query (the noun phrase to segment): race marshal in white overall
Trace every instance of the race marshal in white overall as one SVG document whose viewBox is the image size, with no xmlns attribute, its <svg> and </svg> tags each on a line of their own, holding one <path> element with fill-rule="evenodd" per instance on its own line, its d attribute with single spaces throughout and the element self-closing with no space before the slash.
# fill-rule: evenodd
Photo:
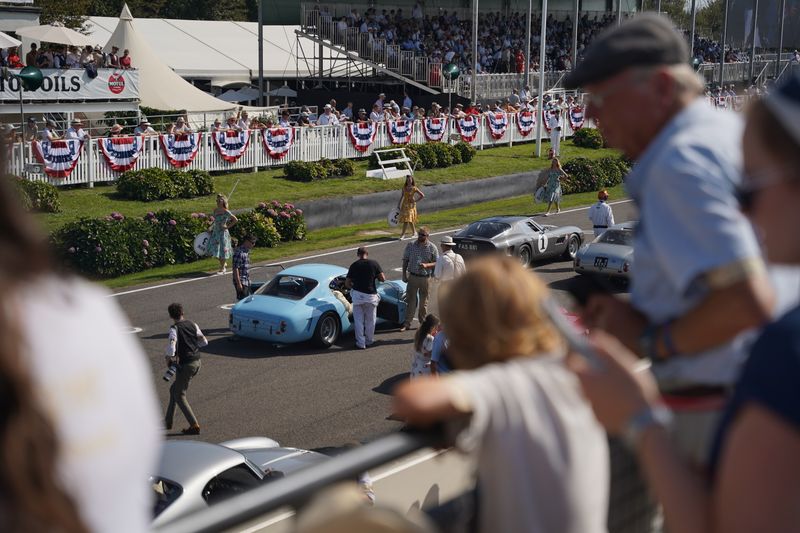
<svg viewBox="0 0 800 533">
<path fill-rule="evenodd" d="M 601 190 L 598 194 L 598 202 L 590 207 L 588 216 L 593 225 L 594 235 L 597 237 L 603 234 L 610 226 L 614 225 L 614 218 L 612 208 L 607 202 L 609 196 L 606 190 Z"/>
</svg>

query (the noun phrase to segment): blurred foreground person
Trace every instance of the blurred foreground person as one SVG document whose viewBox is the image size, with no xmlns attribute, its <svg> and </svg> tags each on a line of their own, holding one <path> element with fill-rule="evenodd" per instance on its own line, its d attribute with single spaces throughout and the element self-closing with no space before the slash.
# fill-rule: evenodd
<svg viewBox="0 0 800 533">
<path fill-rule="evenodd" d="M 701 477 L 680 458 L 667 436 L 665 412 L 651 374 L 631 371 L 635 358 L 620 343 L 601 333 L 595 339 L 605 363 L 602 369 L 590 370 L 577 359 L 571 360 L 598 417 L 610 433 L 623 434 L 638 457 L 653 492 L 662 503 L 669 531 L 737 533 L 761 531 L 774 533 L 800 531 L 800 361 L 800 305 L 766 327 L 753 346 L 724 411 L 711 454 L 711 483 Z M 800 141 L 800 79 L 796 76 L 749 109 L 743 142 L 745 175 L 738 195 L 742 208 L 761 232 L 769 262 L 786 265 L 800 266 L 800 237 L 792 231 L 800 225 Z"/>
<path fill-rule="evenodd" d="M 152 497 L 147 480 L 156 469 L 160 443 L 157 407 L 147 360 L 135 336 L 125 331 L 129 325 L 115 300 L 103 289 L 75 278 L 56 274 L 44 246 L 44 239 L 33 229 L 36 222 L 23 211 L 7 176 L 0 178 L 0 289 L 3 295 L 0 317 L 0 394 L 2 400 L 0 430 L 0 532 L 146 532 L 152 517 Z"/>
<path fill-rule="evenodd" d="M 752 226 L 739 211 L 734 192 L 741 178 L 741 120 L 737 114 L 714 110 L 702 98 L 703 83 L 688 63 L 689 53 L 685 39 L 665 16 L 644 13 L 604 33 L 588 47 L 585 58 L 567 77 L 564 85 L 588 89 L 588 115 L 595 119 L 609 144 L 637 162 L 625 181 L 626 188 L 641 214 L 634 238 L 636 267 L 632 275 L 630 302 L 605 293 L 591 296 L 582 318 L 588 327 L 608 331 L 634 352 L 653 361 L 653 372 L 666 401 L 677 409 L 673 435 L 685 455 L 703 467 L 720 411 L 745 359 L 748 336 L 741 334 L 756 329 L 772 318 L 773 295 Z"/>
<path fill-rule="evenodd" d="M 540 305 L 549 293 L 542 282 L 511 258 L 488 257 L 475 260 L 465 274 L 454 281 L 441 307 L 442 321 L 447 324 L 448 357 L 459 371 L 440 377 L 421 377 L 398 388 L 395 400 L 396 414 L 413 426 L 425 427 L 440 421 L 468 419 L 468 427 L 458 435 L 457 447 L 477 454 L 480 532 L 605 533 L 609 482 L 607 439 L 581 394 L 579 384 L 564 365 L 562 341 Z"/>
</svg>

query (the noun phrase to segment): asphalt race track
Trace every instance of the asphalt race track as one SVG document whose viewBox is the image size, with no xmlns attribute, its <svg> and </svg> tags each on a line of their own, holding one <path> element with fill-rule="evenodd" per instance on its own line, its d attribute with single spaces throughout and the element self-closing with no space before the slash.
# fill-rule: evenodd
<svg viewBox="0 0 800 533">
<path fill-rule="evenodd" d="M 230 274 L 179 280 L 158 285 L 120 290 L 115 296 L 126 313 L 151 362 L 154 382 L 163 409 L 168 401 L 168 384 L 161 379 L 165 366 L 163 355 L 170 321 L 166 307 L 173 302 L 182 302 L 188 319 L 197 322 L 209 340 L 209 346 L 203 350 L 202 368 L 188 390 L 189 399 L 202 428 L 200 440 L 216 442 L 239 437 L 261 435 L 275 439 L 283 445 L 304 448 L 339 446 L 355 441 L 363 441 L 399 428 L 400 423 L 388 419 L 392 386 L 407 377 L 410 366 L 414 331 L 400 332 L 396 329 L 378 330 L 375 345 L 365 350 L 355 350 L 353 334 L 345 335 L 329 350 L 320 350 L 305 344 L 279 347 L 249 340 L 231 341 L 227 328 L 229 308 L 235 296 Z M 389 279 L 399 279 L 402 254 L 406 242 L 385 240 L 370 245 L 370 258 L 379 261 Z M 564 281 L 574 276 L 571 261 L 536 264 L 535 269 L 557 292 Z M 356 259 L 354 248 L 283 260 L 286 266 L 307 262 L 331 263 L 346 267 Z M 576 225 L 588 232 L 591 225 L 587 217 L 587 208 L 579 208 L 541 219 L 545 224 Z M 635 209 L 630 201 L 612 202 L 617 223 L 635 219 Z M 262 280 L 281 270 L 275 267 L 254 265 L 251 278 Z M 166 435 L 170 438 L 184 438 L 178 430 L 188 425 L 176 409 L 175 429 Z M 448 232 L 437 232 L 431 238 L 437 244 L 441 235 Z"/>
</svg>

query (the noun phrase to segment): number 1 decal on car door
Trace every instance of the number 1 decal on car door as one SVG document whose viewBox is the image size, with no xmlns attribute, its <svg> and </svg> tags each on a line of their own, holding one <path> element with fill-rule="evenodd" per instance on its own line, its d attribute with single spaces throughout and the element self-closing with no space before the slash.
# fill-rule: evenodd
<svg viewBox="0 0 800 533">
<path fill-rule="evenodd" d="M 539 253 L 543 254 L 544 253 L 546 252 L 548 245 L 548 239 L 547 235 L 543 232 L 539 234 L 538 241 L 537 245 Z"/>
</svg>

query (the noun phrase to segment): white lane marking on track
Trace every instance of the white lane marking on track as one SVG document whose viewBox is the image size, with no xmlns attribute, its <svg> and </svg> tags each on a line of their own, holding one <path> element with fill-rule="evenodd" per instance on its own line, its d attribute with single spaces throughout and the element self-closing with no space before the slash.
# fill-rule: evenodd
<svg viewBox="0 0 800 533">
<path fill-rule="evenodd" d="M 235 303 L 231 303 L 229 304 L 225 304 L 220 306 L 220 308 L 224 310 L 228 310 L 233 309 L 231 308 L 235 306 Z"/>
<path fill-rule="evenodd" d="M 131 327 L 133 326 L 122 329 L 124 333 L 133 334 L 137 334 L 143 331 L 143 329 L 138 327 Z"/>
<path fill-rule="evenodd" d="M 215 278 L 221 275 L 209 275 L 200 277 L 183 280 L 152 286 L 115 293 L 110 294 L 109 297 L 117 297 L 161 288 Z M 259 268 L 274 267 L 292 263 L 304 261 L 344 253 L 351 253 L 359 248 L 357 247 L 347 248 L 347 249 L 331 251 L 313 255 L 288 260 L 277 263 L 273 263 L 252 268 Z M 563 214 L 585 210 L 588 210 L 590 206 L 562 210 L 560 214 Z M 461 228 L 455 228 L 431 233 L 432 236 L 453 233 Z M 401 242 L 397 240 L 392 240 L 369 245 L 370 248 Z M 608 203 L 614 205 L 631 202 L 631 198 Z M 229 275 L 229 273 L 222 276 Z"/>
</svg>

